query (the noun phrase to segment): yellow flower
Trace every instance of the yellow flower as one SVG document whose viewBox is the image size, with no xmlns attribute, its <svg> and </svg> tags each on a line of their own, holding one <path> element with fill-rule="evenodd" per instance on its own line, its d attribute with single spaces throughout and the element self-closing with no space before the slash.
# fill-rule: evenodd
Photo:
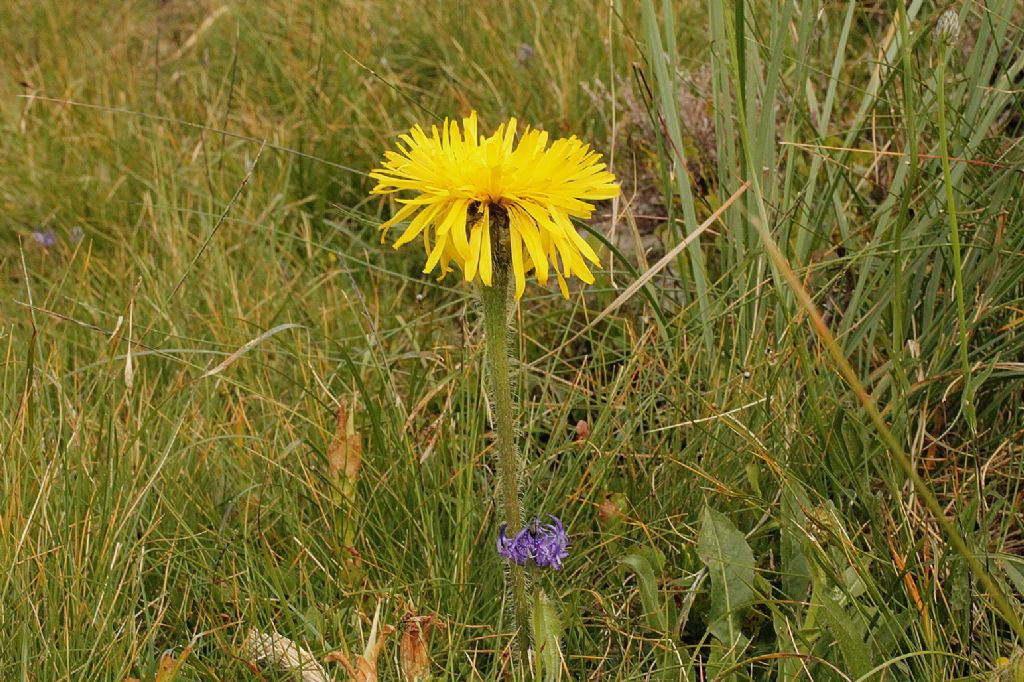
<svg viewBox="0 0 1024 682">
<path fill-rule="evenodd" d="M 422 234 L 427 254 L 425 274 L 440 265 L 442 277 L 453 270 L 453 262 L 470 282 L 477 278 L 491 287 L 494 264 L 511 261 L 517 299 L 523 295 L 526 274 L 533 270 L 544 285 L 553 269 L 564 297 L 569 297 L 565 277 L 575 276 L 588 284 L 595 281 L 586 261 L 599 266 L 598 256 L 573 225 L 569 217 L 590 218 L 595 208 L 591 202 L 618 196 L 619 187 L 598 154 L 574 136 L 549 143 L 548 132 L 526 128 L 516 143 L 517 121 L 513 117 L 488 137 L 479 136 L 475 111 L 459 125 L 446 119 L 440 131 L 434 126 L 429 137 L 418 124 L 400 138 L 396 151 L 387 151 L 382 166 L 369 173 L 378 183 L 371 193 L 384 194 L 406 191 L 416 195 L 398 199 L 402 206 L 391 219 L 380 226 L 383 240 L 389 227 L 409 219 L 407 228 L 394 244 L 395 249 Z"/>
</svg>

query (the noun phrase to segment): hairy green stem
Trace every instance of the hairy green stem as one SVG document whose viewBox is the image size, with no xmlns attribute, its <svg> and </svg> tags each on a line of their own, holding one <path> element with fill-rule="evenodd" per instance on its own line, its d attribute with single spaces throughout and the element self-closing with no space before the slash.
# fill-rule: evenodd
<svg viewBox="0 0 1024 682">
<path fill-rule="evenodd" d="M 497 435 L 498 473 L 498 489 L 504 522 L 510 534 L 518 532 L 522 526 L 522 514 L 519 493 L 521 474 L 521 462 L 515 440 L 515 403 L 513 398 L 509 351 L 510 266 L 508 252 L 507 229 L 503 230 L 500 219 L 492 221 L 491 240 L 493 250 L 492 285 L 480 288 L 483 311 L 486 348 L 486 369 L 494 426 Z M 524 661 L 529 647 L 529 630 L 531 622 L 531 610 L 524 568 L 511 563 L 509 575 L 514 609 L 516 634 L 520 656 Z"/>
</svg>

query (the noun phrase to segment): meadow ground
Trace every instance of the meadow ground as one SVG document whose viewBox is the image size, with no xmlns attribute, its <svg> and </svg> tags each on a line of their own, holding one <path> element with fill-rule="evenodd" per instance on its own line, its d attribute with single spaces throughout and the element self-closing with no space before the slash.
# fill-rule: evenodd
<svg viewBox="0 0 1024 682">
<path fill-rule="evenodd" d="M 572 534 L 571 558 L 544 582 L 562 617 L 562 680 L 1020 680 L 1024 575 L 1024 138 L 1023 19 L 1018 0 L 823 2 L 372 1 L 152 2 L 17 0 L 0 4 L 0 350 L 0 680 L 292 680 L 285 655 L 253 652 L 259 636 L 286 638 L 319 661 L 321 679 L 350 679 L 335 651 L 353 660 L 376 637 L 380 680 L 400 679 L 420 623 L 436 679 L 505 679 L 512 637 L 493 493 L 493 446 L 481 376 L 482 339 L 473 286 L 421 275 L 422 251 L 381 246 L 376 227 L 394 211 L 366 175 L 401 131 L 478 109 L 485 128 L 513 115 L 560 135 L 578 134 L 606 154 L 622 183 L 623 197 L 602 207 L 586 233 L 604 260 L 595 285 L 562 296 L 533 282 L 516 310 L 515 355 L 529 511 L 558 513 Z"/>
</svg>

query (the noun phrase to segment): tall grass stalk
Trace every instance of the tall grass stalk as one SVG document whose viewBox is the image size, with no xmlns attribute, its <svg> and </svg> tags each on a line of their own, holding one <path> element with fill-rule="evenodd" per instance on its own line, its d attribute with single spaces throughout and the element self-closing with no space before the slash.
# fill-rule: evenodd
<svg viewBox="0 0 1024 682">
<path fill-rule="evenodd" d="M 647 60 L 653 70 L 657 98 L 656 119 L 659 125 L 665 125 L 665 147 L 666 163 L 675 179 L 676 192 L 682 206 L 685 229 L 681 232 L 683 237 L 693 234 L 699 225 L 685 151 L 678 101 L 677 65 L 675 61 L 677 52 L 674 48 L 675 34 L 672 5 L 666 1 L 660 25 L 652 0 L 643 0 L 641 7 L 646 40 L 648 44 Z M 708 280 L 703 249 L 699 240 L 695 240 L 688 248 L 689 267 L 686 271 L 692 279 L 698 305 L 699 317 L 705 349 L 709 354 L 714 348 L 714 340 L 709 322 L 710 312 L 708 293 Z"/>
<path fill-rule="evenodd" d="M 946 77 L 946 65 L 949 55 L 950 37 L 940 33 L 937 37 L 939 44 L 939 53 L 936 74 L 936 85 L 937 117 L 942 172 L 953 259 L 952 264 L 955 285 L 954 289 L 958 328 L 958 348 L 963 379 L 963 393 L 962 408 L 972 430 L 977 428 L 976 415 L 973 398 L 974 387 L 971 378 L 971 370 L 968 353 L 968 335 L 965 310 L 963 269 L 957 211 L 953 182 L 950 171 L 949 146 L 949 132 L 947 128 L 945 83 Z"/>
<path fill-rule="evenodd" d="M 905 358 L 905 307 L 903 236 L 909 220 L 910 206 L 916 190 L 919 162 L 919 148 L 916 97 L 914 91 L 912 51 L 913 44 L 910 33 L 910 22 L 906 0 L 900 0 L 897 9 L 899 25 L 902 93 L 903 97 L 903 122 L 906 128 L 906 146 L 909 168 L 905 186 L 902 191 L 897 214 L 892 223 L 894 293 L 892 297 L 892 339 L 890 351 L 897 383 L 901 395 L 905 395 L 908 389 Z"/>
</svg>

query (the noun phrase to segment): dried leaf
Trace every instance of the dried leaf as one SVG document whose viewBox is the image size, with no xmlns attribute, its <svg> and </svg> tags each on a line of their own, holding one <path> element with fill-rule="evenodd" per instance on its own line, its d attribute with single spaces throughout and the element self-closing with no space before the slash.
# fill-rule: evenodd
<svg viewBox="0 0 1024 682">
<path fill-rule="evenodd" d="M 429 641 L 430 634 L 437 623 L 435 614 L 419 616 L 410 611 L 402 619 L 402 634 L 399 644 L 399 661 L 403 682 L 422 682 L 431 678 L 430 670 Z"/>
<path fill-rule="evenodd" d="M 327 451 L 328 459 L 328 469 L 333 478 L 343 474 L 347 482 L 351 485 L 356 484 L 361 464 L 362 448 L 359 434 L 355 431 L 354 414 L 347 411 L 345 402 L 341 402 L 337 410 L 336 419 L 335 435 Z"/>
<path fill-rule="evenodd" d="M 271 664 L 294 674 L 296 678 L 302 682 L 330 682 L 330 677 L 312 654 L 285 637 L 276 633 L 265 633 L 253 628 L 249 632 L 240 649 L 240 655 L 254 662 Z"/>
<path fill-rule="evenodd" d="M 171 652 L 165 652 L 160 659 L 158 669 L 155 675 L 154 682 L 172 682 L 176 679 L 181 667 L 191 652 L 191 646 L 185 648 L 180 657 L 176 660 Z"/>
<path fill-rule="evenodd" d="M 364 652 L 362 655 L 357 655 L 350 659 L 348 655 L 341 652 L 330 652 L 324 659 L 325 663 L 339 662 L 349 674 L 351 682 L 378 682 L 377 665 L 378 659 L 388 638 L 395 630 L 394 626 L 387 625 L 382 628 L 379 627 L 381 606 L 378 602 Z"/>
</svg>

